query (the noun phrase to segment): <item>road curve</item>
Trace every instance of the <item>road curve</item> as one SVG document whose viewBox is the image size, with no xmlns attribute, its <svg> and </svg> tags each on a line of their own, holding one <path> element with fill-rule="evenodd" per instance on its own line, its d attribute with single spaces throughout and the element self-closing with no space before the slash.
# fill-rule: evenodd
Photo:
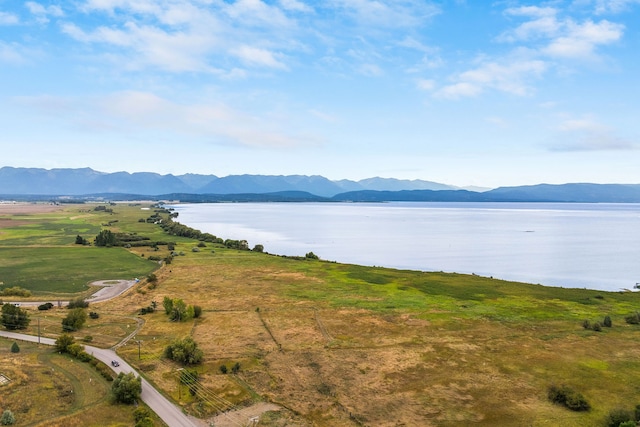
<svg viewBox="0 0 640 427">
<path fill-rule="evenodd" d="M 156 390 L 156 389 L 142 377 L 142 389 L 141 398 L 169 427 L 199 427 L 188 417 L 176 406 Z M 133 368 L 116 354 L 113 350 L 94 347 L 85 345 L 85 351 L 106 364 L 117 373 L 123 372 L 126 373 L 132 372 L 137 375 L 139 375 Z M 0 336 L 7 338 L 24 341 L 40 343 L 51 346 L 55 345 L 55 339 L 34 336 L 5 331 L 0 331 Z M 113 367 L 110 363 L 114 360 L 118 361 L 121 366 Z"/>
</svg>

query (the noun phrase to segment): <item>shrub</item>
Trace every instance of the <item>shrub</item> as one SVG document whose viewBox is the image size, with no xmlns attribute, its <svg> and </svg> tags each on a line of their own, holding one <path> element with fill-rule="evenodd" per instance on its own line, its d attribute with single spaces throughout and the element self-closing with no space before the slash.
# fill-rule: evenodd
<svg viewBox="0 0 640 427">
<path fill-rule="evenodd" d="M 564 406 L 568 409 L 575 411 L 586 411 L 590 410 L 590 405 L 586 400 L 583 395 L 577 392 L 571 388 L 565 385 L 559 386 L 551 385 L 548 390 L 548 399 L 552 402 Z"/>
<path fill-rule="evenodd" d="M 98 313 L 96 312 L 90 312 L 89 315 L 90 318 L 93 319 L 98 319 L 100 317 Z"/>
<path fill-rule="evenodd" d="M 633 412 L 622 408 L 618 408 L 611 411 L 608 415 L 605 421 L 605 425 L 608 427 L 621 427 L 625 423 L 629 422 L 629 421 L 633 422 L 632 426 L 635 426 L 635 418 Z"/>
<path fill-rule="evenodd" d="M 601 324 L 599 322 L 595 322 L 592 327 L 593 330 L 597 332 L 600 332 L 602 329 Z"/>
<path fill-rule="evenodd" d="M 258 244 L 254 246 L 253 251 L 256 252 L 260 252 L 260 253 L 264 252 L 264 246 L 262 244 Z"/>
<path fill-rule="evenodd" d="M 202 309 L 200 306 L 196 305 L 194 305 L 193 308 L 193 317 L 196 318 L 200 318 L 202 313 Z"/>
<path fill-rule="evenodd" d="M 241 363 L 237 362 L 233 365 L 231 372 L 232 371 L 233 374 L 237 374 L 240 370 L 240 364 Z"/>
<path fill-rule="evenodd" d="M 220 366 L 219 369 L 222 374 L 227 374 L 228 370 L 226 364 L 225 366 L 224 364 Z"/>
<path fill-rule="evenodd" d="M 0 424 L 3 425 L 12 425 L 16 423 L 16 419 L 14 415 L 9 409 L 3 411 L 1 418 L 0 416 Z"/>
<path fill-rule="evenodd" d="M 584 320 L 582 324 L 583 328 L 586 329 L 591 329 L 591 324 L 589 320 Z"/>
<path fill-rule="evenodd" d="M 19 353 L 20 351 L 20 349 L 17 343 L 15 342 L 14 341 L 10 349 L 11 353 Z"/>
<path fill-rule="evenodd" d="M 197 246 L 201 248 L 206 247 L 206 244 L 205 243 L 201 241 L 202 242 L 199 242 Z"/>
<path fill-rule="evenodd" d="M 83 341 L 89 343 L 93 341 L 93 337 L 90 335 L 88 335 L 83 338 Z"/>
<path fill-rule="evenodd" d="M 196 247 L 193 247 L 192 250 L 192 252 L 200 252 L 200 248 Z"/>
<path fill-rule="evenodd" d="M 637 312 L 633 314 L 625 317 L 625 319 L 626 323 L 631 324 L 640 324 L 640 313 Z"/>
<path fill-rule="evenodd" d="M 612 327 L 612 322 L 611 317 L 607 315 L 604 319 L 603 322 L 603 326 L 608 327 Z"/>
<path fill-rule="evenodd" d="M 68 309 L 81 308 L 86 308 L 89 306 L 89 302 L 84 300 L 84 298 L 80 297 L 70 301 L 69 302 L 67 306 Z"/>
</svg>

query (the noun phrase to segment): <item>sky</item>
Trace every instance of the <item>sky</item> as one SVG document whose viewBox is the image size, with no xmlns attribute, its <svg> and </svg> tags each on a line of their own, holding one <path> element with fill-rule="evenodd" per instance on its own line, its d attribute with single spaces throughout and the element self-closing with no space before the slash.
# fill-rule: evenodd
<svg viewBox="0 0 640 427">
<path fill-rule="evenodd" d="M 105 172 L 153 172 L 178 175 L 187 173 L 212 174 L 322 175 L 330 179 L 362 179 L 376 176 L 433 181 L 452 185 L 489 187 L 566 182 L 640 183 L 640 0 L 493 1 L 487 0 L 87 0 L 36 1 L 0 0 L 0 166 L 46 168 L 90 168 Z"/>
</svg>

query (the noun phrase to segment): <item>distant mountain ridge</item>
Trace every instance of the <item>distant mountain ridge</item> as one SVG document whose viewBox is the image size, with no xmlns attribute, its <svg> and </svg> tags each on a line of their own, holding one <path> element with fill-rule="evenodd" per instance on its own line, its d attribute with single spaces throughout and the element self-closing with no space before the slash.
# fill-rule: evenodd
<svg viewBox="0 0 640 427">
<path fill-rule="evenodd" d="M 134 173 L 121 172 L 111 173 L 98 172 L 89 168 L 75 169 L 44 169 L 1 167 L 0 172 L 0 198 L 20 198 L 24 200 L 45 200 L 52 197 L 61 200 L 66 198 L 79 199 L 138 200 L 142 199 L 193 202 L 257 202 L 280 201 L 298 202 L 303 201 L 366 202 L 416 201 L 429 202 L 552 202 L 597 203 L 640 203 L 640 184 L 605 184 L 575 183 L 555 185 L 545 184 L 514 187 L 503 187 L 483 192 L 466 190 L 434 182 L 418 180 L 401 180 L 390 178 L 371 178 L 359 181 L 342 180 L 332 181 L 322 176 L 288 175 L 233 175 L 221 178 L 214 175 L 187 174 L 178 176 L 146 172 Z"/>
<path fill-rule="evenodd" d="M 52 169 L 1 167 L 0 172 L 0 195 L 68 195 L 72 196 L 102 193 L 123 193 L 155 196 L 172 193 L 199 194 L 230 194 L 253 193 L 259 194 L 288 191 L 303 191 L 323 197 L 330 197 L 346 191 L 375 190 L 407 190 L 428 189 L 432 190 L 455 189 L 455 187 L 429 181 L 415 180 L 401 180 L 390 178 L 371 178 L 359 181 L 344 180 L 332 181 L 322 176 L 288 175 L 233 175 L 222 177 L 211 175 L 189 174 L 175 176 L 171 174 L 165 175 L 148 172 L 129 173 L 125 172 L 106 173 L 96 171 L 90 168 L 74 169 Z"/>
</svg>

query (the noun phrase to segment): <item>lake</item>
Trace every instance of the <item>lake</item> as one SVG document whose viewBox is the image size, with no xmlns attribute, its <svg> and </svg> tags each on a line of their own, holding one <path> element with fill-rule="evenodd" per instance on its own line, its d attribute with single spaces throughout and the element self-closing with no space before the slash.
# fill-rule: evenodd
<svg viewBox="0 0 640 427">
<path fill-rule="evenodd" d="M 468 273 L 503 279 L 554 286 L 586 288 L 614 291 L 633 288 L 640 279 L 640 204 L 490 203 L 441 203 L 395 202 L 391 203 L 228 203 L 172 205 L 179 214 L 178 221 L 193 228 L 227 239 L 247 240 L 251 246 L 263 244 L 266 252 L 284 255 L 302 255 L 311 251 L 323 259 L 355 264 L 417 270 Z"/>
</svg>

